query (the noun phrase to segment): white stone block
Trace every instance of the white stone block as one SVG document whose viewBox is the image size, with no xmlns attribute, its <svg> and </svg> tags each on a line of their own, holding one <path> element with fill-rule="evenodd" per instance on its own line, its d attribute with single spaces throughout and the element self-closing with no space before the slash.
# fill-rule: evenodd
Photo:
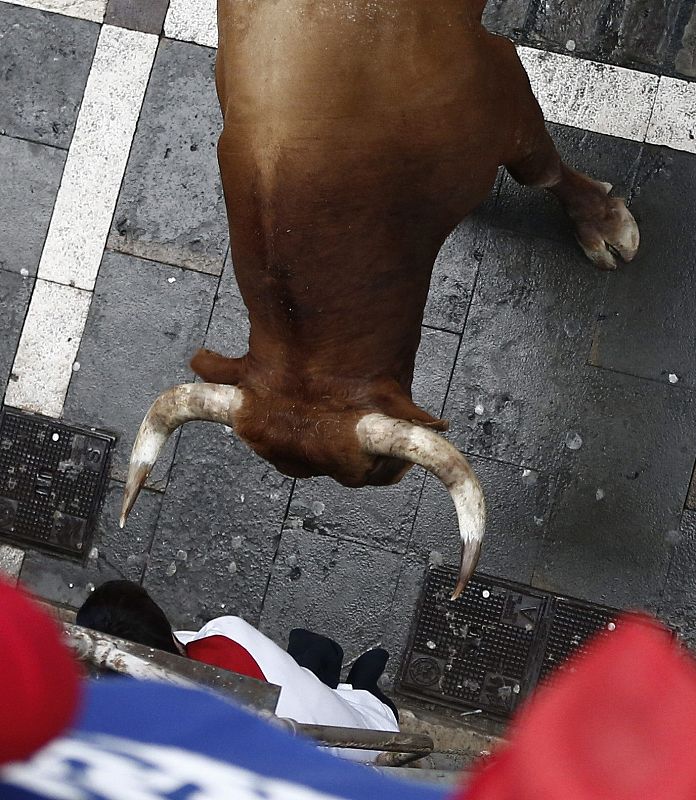
<svg viewBox="0 0 696 800">
<path fill-rule="evenodd" d="M 216 0 L 171 0 L 164 26 L 165 35 L 170 38 L 193 42 L 216 49 L 218 42 L 217 17 Z"/>
<path fill-rule="evenodd" d="M 20 340 L 5 398 L 7 405 L 57 418 L 62 412 L 64 401 L 72 374 L 72 369 L 84 328 L 92 295 L 90 292 L 41 280 L 37 280 Z"/>
<path fill-rule="evenodd" d="M 679 150 L 696 153 L 696 83 L 689 82 L 668 77 L 661 77 L 646 141 L 651 144 L 662 145 Z"/>
<path fill-rule="evenodd" d="M 655 75 L 564 55 L 519 46 L 518 52 L 530 78 L 530 82 L 547 121 L 636 141 L 644 141 L 647 132 L 659 80 Z"/>
<path fill-rule="evenodd" d="M 24 556 L 24 551 L 10 545 L 0 545 L 0 575 L 12 585 L 16 584 L 23 564 Z"/>
<path fill-rule="evenodd" d="M 101 23 L 104 19 L 107 0 L 11 0 L 10 4 L 63 14 L 69 16 Z"/>
<path fill-rule="evenodd" d="M 112 26 L 104 26 L 101 32 L 77 121 L 38 272 L 40 278 L 88 290 L 93 289 L 112 219 L 157 46 L 159 37 Z"/>
</svg>

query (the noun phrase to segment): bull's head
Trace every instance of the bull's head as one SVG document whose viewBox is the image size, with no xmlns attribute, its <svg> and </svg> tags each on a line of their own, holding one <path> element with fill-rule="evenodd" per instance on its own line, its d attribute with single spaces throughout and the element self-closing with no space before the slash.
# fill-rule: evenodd
<svg viewBox="0 0 696 800">
<path fill-rule="evenodd" d="M 313 474 L 327 474 L 347 485 L 383 484 L 398 481 L 411 465 L 417 464 L 436 475 L 446 486 L 454 502 L 458 518 L 462 546 L 459 578 L 452 599 L 459 596 L 476 566 L 485 526 L 485 505 L 481 487 L 465 457 L 426 423 L 401 419 L 381 413 L 368 413 L 343 409 L 303 408 L 295 415 L 296 403 L 283 407 L 282 399 L 264 401 L 255 391 L 211 382 L 176 386 L 159 396 L 145 416 L 133 448 L 120 523 L 122 528 L 168 437 L 185 422 L 198 420 L 222 423 L 233 428 L 252 448 L 286 474 L 303 477 Z M 293 451 L 301 451 L 302 457 L 295 456 Z"/>
</svg>

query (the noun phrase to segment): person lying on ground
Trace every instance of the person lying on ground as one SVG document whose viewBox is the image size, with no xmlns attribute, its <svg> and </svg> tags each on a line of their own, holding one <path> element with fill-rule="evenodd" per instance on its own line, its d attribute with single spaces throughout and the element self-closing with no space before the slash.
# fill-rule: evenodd
<svg viewBox="0 0 696 800">
<path fill-rule="evenodd" d="M 109 581 L 96 589 L 77 612 L 77 624 L 108 634 L 173 653 L 277 685 L 281 688 L 276 714 L 303 723 L 382 731 L 399 731 L 396 705 L 376 685 L 389 656 L 381 647 L 367 651 L 353 664 L 345 683 L 338 683 L 344 651 L 330 638 L 301 629 L 292 630 L 288 653 L 269 638 L 239 617 L 225 616 L 212 620 L 197 631 L 173 631 L 166 615 L 143 588 L 131 581 Z M 352 760 L 373 761 L 379 754 L 374 751 L 337 749 L 336 754 Z"/>
</svg>

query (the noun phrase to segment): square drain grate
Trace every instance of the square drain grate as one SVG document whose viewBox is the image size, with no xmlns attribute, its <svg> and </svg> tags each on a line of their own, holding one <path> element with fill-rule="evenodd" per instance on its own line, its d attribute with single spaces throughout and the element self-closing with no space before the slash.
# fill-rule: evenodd
<svg viewBox="0 0 696 800">
<path fill-rule="evenodd" d="M 586 603 L 476 573 L 458 600 L 452 602 L 449 597 L 456 582 L 457 570 L 445 567 L 433 567 L 428 572 L 399 678 L 399 692 L 452 707 L 475 708 L 500 717 L 508 717 L 538 683 L 549 681 L 570 655 L 582 650 L 588 639 L 599 632 L 609 636 L 615 628 L 618 610 Z"/>
<path fill-rule="evenodd" d="M 100 432 L 66 425 L 55 420 L 5 408 L 0 414 L 0 539 L 82 559 L 88 551 L 105 492 L 111 451 L 116 437 Z"/>
</svg>

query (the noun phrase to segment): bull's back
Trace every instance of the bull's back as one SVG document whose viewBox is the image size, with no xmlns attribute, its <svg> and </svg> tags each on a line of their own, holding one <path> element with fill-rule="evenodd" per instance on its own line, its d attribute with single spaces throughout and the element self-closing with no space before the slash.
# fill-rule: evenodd
<svg viewBox="0 0 696 800">
<path fill-rule="evenodd" d="M 218 58 L 218 87 L 225 120 L 219 155 L 228 208 L 236 276 L 251 319 L 250 352 L 295 364 L 293 353 L 302 352 L 304 369 L 325 375 L 339 368 L 358 374 L 390 375 L 409 385 L 433 263 L 446 234 L 490 191 L 499 161 L 496 129 L 490 125 L 491 111 L 499 100 L 483 63 L 488 35 L 475 20 L 462 17 L 460 0 L 220 0 L 220 46 Z"/>
<path fill-rule="evenodd" d="M 449 176 L 458 185 L 464 176 L 463 194 L 479 195 L 478 182 L 487 182 L 499 159 L 498 133 L 491 124 L 496 105 L 500 105 L 486 58 L 486 32 L 461 13 L 461 0 L 220 0 L 219 86 L 225 121 L 224 147 L 253 162 L 260 181 L 272 184 L 277 170 L 297 169 L 297 179 L 324 180 L 351 193 L 368 179 L 388 197 L 391 176 L 408 175 L 412 189 L 442 197 Z M 456 199 L 467 204 L 467 196 Z"/>
</svg>

